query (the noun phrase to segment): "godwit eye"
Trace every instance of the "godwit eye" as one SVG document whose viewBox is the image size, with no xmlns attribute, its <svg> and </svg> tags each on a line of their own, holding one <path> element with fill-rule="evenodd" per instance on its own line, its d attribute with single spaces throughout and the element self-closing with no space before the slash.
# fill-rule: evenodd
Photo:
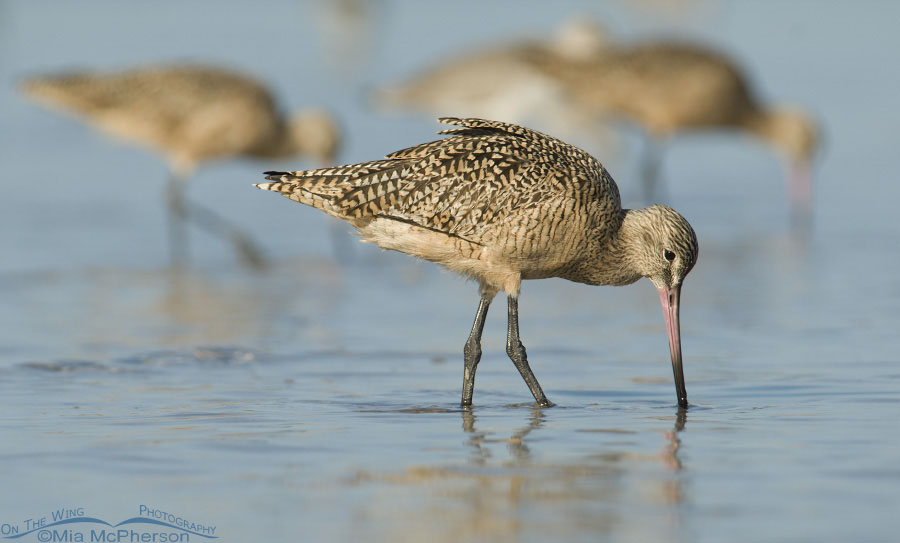
<svg viewBox="0 0 900 543">
<path fill-rule="evenodd" d="M 669 250 L 664 250 L 664 257 L 667 261 L 672 262 L 675 258 L 675 253 Z"/>
</svg>

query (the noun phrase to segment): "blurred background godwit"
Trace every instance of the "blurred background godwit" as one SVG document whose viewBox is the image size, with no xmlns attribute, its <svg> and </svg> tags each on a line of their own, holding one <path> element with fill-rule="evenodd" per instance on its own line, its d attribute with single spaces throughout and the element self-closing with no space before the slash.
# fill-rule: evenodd
<svg viewBox="0 0 900 543">
<path fill-rule="evenodd" d="M 511 43 L 498 43 L 471 48 L 465 52 L 434 61 L 420 69 L 417 74 L 397 83 L 381 85 L 371 97 L 376 108 L 383 111 L 413 111 L 431 118 L 449 115 L 490 119 L 540 127 L 560 137 L 580 133 L 587 136 L 601 128 L 595 124 L 586 127 L 584 114 L 574 107 L 564 82 L 553 78 L 534 63 L 533 57 L 550 58 L 563 62 L 587 61 L 602 52 L 606 45 L 606 34 L 603 28 L 592 20 L 579 18 L 568 21 L 547 38 L 530 37 Z"/>
<path fill-rule="evenodd" d="M 642 177 L 645 200 L 655 196 L 662 145 L 671 138 L 690 131 L 716 129 L 736 130 L 757 137 L 782 155 L 789 165 L 789 194 L 794 211 L 807 213 L 811 202 L 811 163 L 818 148 L 818 128 L 810 115 L 798 109 L 769 107 L 758 98 L 749 78 L 739 66 L 726 55 L 710 47 L 679 41 L 652 41 L 610 46 L 588 58 L 564 58 L 549 54 L 531 57 L 535 66 L 560 84 L 582 109 L 601 117 L 617 117 L 635 123 L 649 136 L 642 162 Z"/>
<path fill-rule="evenodd" d="M 22 88 L 28 97 L 51 108 L 75 115 L 118 139 L 151 149 L 166 157 L 170 170 L 167 194 L 172 262 L 179 266 L 185 262 L 187 241 L 184 223 L 190 220 L 210 233 L 230 240 L 246 263 L 259 268 L 264 262 L 261 251 L 247 234 L 215 211 L 185 199 L 185 184 L 200 163 L 212 160 L 235 157 L 270 159 L 300 155 L 312 158 L 322 165 L 332 164 L 340 144 L 339 130 L 334 117 L 322 110 L 299 111 L 288 119 L 282 115 L 274 97 L 262 83 L 243 73 L 209 65 L 173 65 L 141 68 L 105 73 L 84 71 L 33 77 L 26 80 Z"/>
</svg>

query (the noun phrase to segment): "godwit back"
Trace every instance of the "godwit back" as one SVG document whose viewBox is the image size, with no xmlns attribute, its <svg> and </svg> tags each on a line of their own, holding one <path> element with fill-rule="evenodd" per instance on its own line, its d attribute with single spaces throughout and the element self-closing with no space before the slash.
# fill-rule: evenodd
<svg viewBox="0 0 900 543">
<path fill-rule="evenodd" d="M 462 405 L 471 405 L 484 321 L 490 302 L 499 290 L 507 292 L 509 318 L 507 352 L 541 406 L 551 405 L 530 369 L 519 335 L 517 301 L 522 280 L 556 277 L 593 285 L 626 285 L 648 276 L 659 291 L 666 320 L 679 405 L 687 406 L 680 342 L 679 311 L 681 283 L 696 261 L 698 250 L 696 236 L 687 221 L 672 209 L 661 205 L 638 210 L 622 210 L 617 185 L 598 161 L 583 151 L 547 135 L 513 124 L 477 119 L 444 118 L 440 121 L 460 127 L 440 132 L 451 137 L 391 153 L 386 159 L 326 169 L 292 172 L 267 172 L 270 182 L 257 185 L 347 221 L 360 232 L 366 241 L 434 262 L 479 281 L 481 297 L 473 328 L 464 348 L 465 366 Z"/>
<path fill-rule="evenodd" d="M 166 158 L 172 173 L 168 189 L 171 218 L 177 221 L 190 218 L 213 233 L 228 236 L 251 263 L 260 263 L 260 256 L 250 239 L 212 211 L 186 202 L 183 185 L 199 163 L 210 160 L 238 156 L 265 158 L 306 154 L 324 163 L 332 163 L 339 143 L 338 129 L 331 117 L 320 111 L 301 112 L 289 120 L 282 116 L 273 97 L 263 84 L 246 75 L 216 67 L 196 65 L 177 65 L 135 69 L 114 73 L 82 72 L 31 78 L 25 81 L 23 89 L 28 97 L 49 107 L 73 114 L 117 138 L 155 150 Z M 176 224 L 170 223 L 173 227 L 173 252 L 184 242 Z"/>
<path fill-rule="evenodd" d="M 546 39 L 529 39 L 512 43 L 478 47 L 434 62 L 402 81 L 382 85 L 375 94 L 375 104 L 382 109 L 416 111 L 431 117 L 453 111 L 463 116 L 500 119 L 515 123 L 537 123 L 562 134 L 584 137 L 598 142 L 604 139 L 596 123 L 586 124 L 587 115 L 576 107 L 561 82 L 549 76 L 531 61 L 533 56 L 550 57 L 565 61 L 592 58 L 606 47 L 606 32 L 591 21 L 582 18 L 562 24 L 553 36 Z"/>
</svg>

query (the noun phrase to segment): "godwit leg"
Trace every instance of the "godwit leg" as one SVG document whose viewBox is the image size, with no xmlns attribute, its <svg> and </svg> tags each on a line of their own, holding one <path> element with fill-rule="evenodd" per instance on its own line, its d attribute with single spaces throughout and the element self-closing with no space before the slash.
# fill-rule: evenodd
<svg viewBox="0 0 900 543">
<path fill-rule="evenodd" d="M 549 407 L 553 405 L 545 396 L 540 385 L 534 375 L 528 363 L 525 348 L 521 342 L 519 336 L 518 313 L 518 305 L 517 298 L 508 295 L 508 324 L 507 353 L 525 381 L 538 404 L 542 407 Z"/>
<path fill-rule="evenodd" d="M 183 267 L 187 260 L 188 241 L 186 228 L 187 208 L 184 194 L 185 176 L 173 171 L 168 181 L 166 191 L 169 245 L 171 266 L 176 268 Z"/>
<path fill-rule="evenodd" d="M 473 397 L 475 373 L 482 354 L 481 345 L 481 338 L 487 312 L 493 296 L 482 295 L 477 311 L 472 329 L 464 347 L 464 381 L 462 391 L 462 399 L 461 406 L 466 407 L 471 406 Z"/>
<path fill-rule="evenodd" d="M 188 204 L 186 201 L 185 205 L 189 205 L 188 212 L 188 217 L 200 227 L 214 235 L 226 238 L 235 246 L 243 261 L 252 267 L 259 269 L 265 267 L 265 260 L 260 250 L 250 237 L 241 231 L 231 223 L 209 209 L 194 203 Z"/>
<path fill-rule="evenodd" d="M 663 144 L 652 137 L 648 137 L 645 141 L 645 147 L 642 154 L 641 171 L 641 176 L 644 202 L 649 203 L 659 196 L 659 174 L 662 157 L 662 150 Z"/>
<path fill-rule="evenodd" d="M 811 165 L 807 163 L 798 163 L 793 165 L 788 180 L 788 189 L 791 206 L 791 222 L 795 231 L 807 235 L 812 223 L 812 176 Z"/>
</svg>

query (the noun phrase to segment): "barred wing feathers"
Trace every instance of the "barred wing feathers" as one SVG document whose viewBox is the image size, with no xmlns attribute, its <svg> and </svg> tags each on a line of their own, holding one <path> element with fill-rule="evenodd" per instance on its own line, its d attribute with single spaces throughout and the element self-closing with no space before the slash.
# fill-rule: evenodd
<svg viewBox="0 0 900 543">
<path fill-rule="evenodd" d="M 552 201 L 568 200 L 563 207 L 571 209 L 594 200 L 613 197 L 618 204 L 618 190 L 598 161 L 580 149 L 530 129 L 506 123 L 476 119 L 442 118 L 442 122 L 460 126 L 439 132 L 449 137 L 391 153 L 383 160 L 325 169 L 293 172 L 266 172 L 269 183 L 260 183 L 257 187 L 278 192 L 298 202 L 313 206 L 358 226 L 378 217 L 401 221 L 480 244 L 484 230 L 502 223 L 508 218 Z"/>
</svg>

